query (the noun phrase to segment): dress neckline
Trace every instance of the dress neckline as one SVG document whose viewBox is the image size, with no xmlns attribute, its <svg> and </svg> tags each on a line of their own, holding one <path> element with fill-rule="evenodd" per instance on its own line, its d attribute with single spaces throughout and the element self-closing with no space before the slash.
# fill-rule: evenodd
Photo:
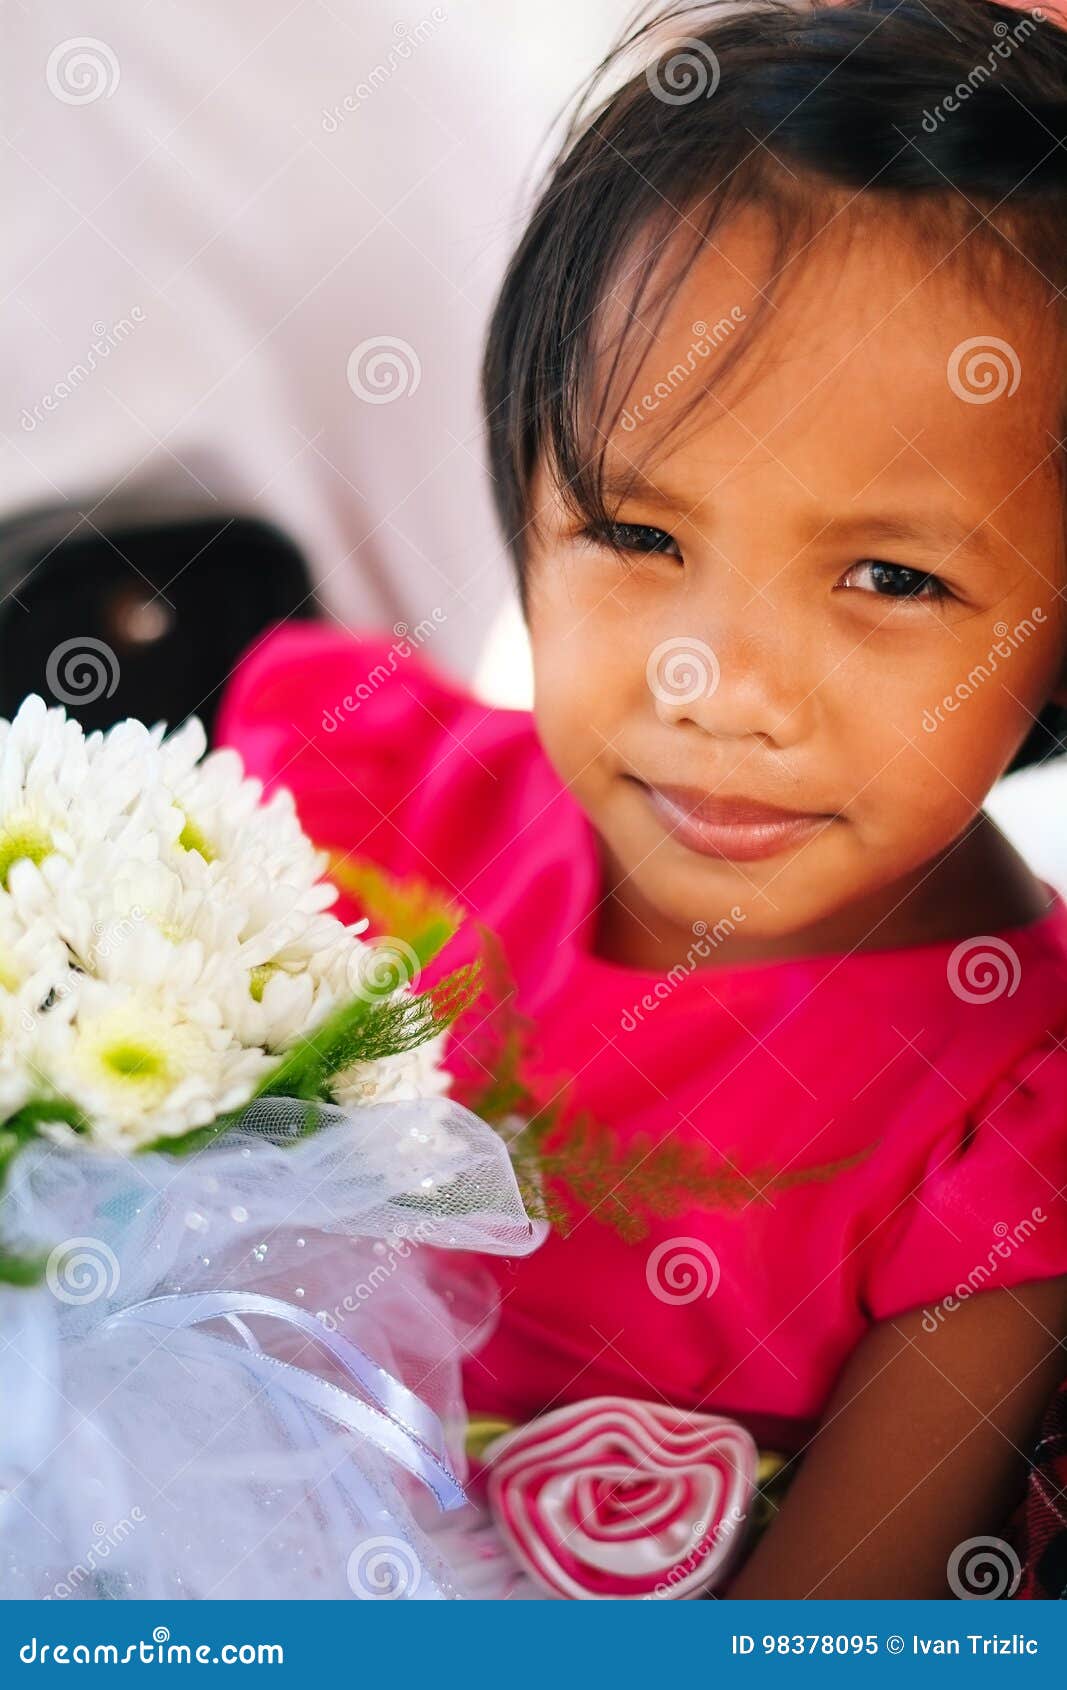
<svg viewBox="0 0 1067 1690">
<path fill-rule="evenodd" d="M 960 945 L 968 946 L 985 937 L 1028 950 L 1035 942 L 1062 950 L 1067 957 L 1067 903 L 1057 890 L 1043 880 L 1039 881 L 1049 899 L 1047 908 L 1029 921 L 998 929 L 990 934 L 979 932 L 955 938 L 932 940 L 921 944 L 806 953 L 798 956 L 705 967 L 697 960 L 683 979 L 671 983 L 672 992 L 692 979 L 727 981 L 789 969 L 813 972 L 844 967 L 896 967 L 948 956 Z M 681 964 L 670 969 L 650 970 L 614 961 L 599 954 L 594 948 L 598 912 L 603 898 L 597 837 L 590 819 L 568 792 L 567 796 L 580 819 L 583 845 L 582 861 L 574 882 L 578 898 L 572 929 L 584 964 L 598 973 L 604 981 L 613 980 L 637 990 L 650 989 L 668 980 Z M 694 935 L 694 947 L 701 936 Z"/>
</svg>

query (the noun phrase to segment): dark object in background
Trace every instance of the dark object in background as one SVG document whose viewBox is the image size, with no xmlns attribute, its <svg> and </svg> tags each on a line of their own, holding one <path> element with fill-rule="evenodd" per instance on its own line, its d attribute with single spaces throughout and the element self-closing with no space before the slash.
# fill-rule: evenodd
<svg viewBox="0 0 1067 1690">
<path fill-rule="evenodd" d="M 128 716 L 175 727 L 193 713 L 202 719 L 210 735 L 224 685 L 240 653 L 270 624 L 286 617 L 306 617 L 316 610 L 308 568 L 300 551 L 280 530 L 258 520 L 231 514 L 104 523 L 66 505 L 29 513 L 0 527 L 0 716 L 11 717 L 26 694 L 37 691 L 51 704 L 63 704 L 87 729 L 102 728 Z"/>
</svg>

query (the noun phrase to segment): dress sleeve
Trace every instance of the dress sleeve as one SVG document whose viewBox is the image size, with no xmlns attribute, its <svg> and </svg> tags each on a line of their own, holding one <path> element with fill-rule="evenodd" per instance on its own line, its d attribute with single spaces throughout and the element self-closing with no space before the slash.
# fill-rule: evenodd
<svg viewBox="0 0 1067 1690">
<path fill-rule="evenodd" d="M 463 720 L 473 703 L 431 668 L 424 654 L 409 640 L 366 637 L 309 622 L 283 625 L 266 636 L 239 664 L 221 706 L 216 739 L 240 752 L 248 773 L 261 779 L 268 790 L 282 785 L 292 791 L 303 828 L 318 846 L 365 856 L 399 874 L 424 874 L 433 867 L 418 844 L 423 811 L 440 784 L 435 778 L 465 734 Z"/>
<path fill-rule="evenodd" d="M 863 1299 L 868 1312 L 879 1321 L 922 1306 L 937 1321 L 976 1293 L 1067 1275 L 1067 1025 L 1045 1038 L 996 1082 L 981 1104 L 931 1148 L 921 1172 L 900 1192 L 885 1225 L 879 1228 Z"/>
</svg>

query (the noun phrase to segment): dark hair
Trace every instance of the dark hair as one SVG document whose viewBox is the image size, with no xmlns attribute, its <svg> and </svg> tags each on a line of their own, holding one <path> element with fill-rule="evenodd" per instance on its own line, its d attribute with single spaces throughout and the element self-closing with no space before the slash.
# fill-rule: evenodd
<svg viewBox="0 0 1067 1690">
<path fill-rule="evenodd" d="M 1067 33 L 1042 15 L 977 0 L 716 0 L 647 17 L 598 67 L 506 274 L 492 318 L 482 373 L 490 465 L 497 509 L 515 562 L 523 601 L 533 476 L 544 463 L 573 511 L 596 525 L 611 520 L 602 485 L 604 444 L 620 415 L 628 328 L 614 335 L 605 361 L 602 305 L 609 295 L 622 306 L 621 318 L 656 324 L 710 236 L 743 206 L 759 203 L 774 217 L 779 259 L 814 230 L 815 209 L 857 201 L 907 212 L 909 235 L 919 240 L 951 228 L 961 254 L 999 288 L 1022 276 L 1058 300 L 1067 282 Z M 1067 745 L 1067 713 L 1048 708 L 1012 766 L 1044 759 Z"/>
</svg>

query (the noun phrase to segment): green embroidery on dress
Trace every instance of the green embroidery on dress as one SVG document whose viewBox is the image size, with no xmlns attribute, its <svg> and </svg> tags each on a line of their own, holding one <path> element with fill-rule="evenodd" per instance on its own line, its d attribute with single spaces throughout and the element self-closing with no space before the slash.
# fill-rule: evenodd
<svg viewBox="0 0 1067 1690">
<path fill-rule="evenodd" d="M 692 1208 L 737 1210 L 807 1183 L 825 1183 L 863 1162 L 874 1148 L 873 1144 L 850 1156 L 826 1163 L 777 1170 L 770 1162 L 746 1169 L 730 1153 L 716 1158 L 705 1145 L 680 1138 L 657 1142 L 643 1135 L 621 1145 L 614 1130 L 583 1109 L 568 1119 L 569 1087 L 563 1084 L 547 1105 L 539 1105 L 524 1075 L 536 1035 L 535 1025 L 514 1008 L 515 990 L 498 937 L 481 927 L 485 988 L 495 995 L 496 1011 L 482 1023 L 495 1049 L 476 1053 L 488 1076 L 484 1086 L 462 1101 L 505 1135 L 527 1211 L 565 1232 L 586 1214 L 633 1242 L 647 1236 L 652 1218 L 670 1218 Z"/>
<path fill-rule="evenodd" d="M 744 1169 L 730 1153 L 716 1158 L 705 1145 L 680 1138 L 657 1142 L 642 1136 L 622 1145 L 613 1129 L 585 1110 L 570 1114 L 570 1084 L 531 1083 L 537 1026 L 515 1008 L 516 989 L 501 940 L 478 922 L 482 992 L 470 1010 L 476 1026 L 457 1029 L 466 1055 L 482 1077 L 477 1084 L 453 1088 L 457 1099 L 501 1134 L 506 1141 L 527 1212 L 565 1232 L 586 1214 L 631 1241 L 647 1236 L 652 1219 L 673 1217 L 689 1209 L 736 1210 L 804 1185 L 830 1181 L 864 1161 L 875 1145 L 838 1161 L 782 1170 L 769 1163 Z M 330 875 L 371 920 L 372 928 L 415 946 L 423 956 L 441 948 L 465 918 L 467 912 L 432 888 L 415 879 L 399 882 L 368 860 L 334 855 Z"/>
</svg>

